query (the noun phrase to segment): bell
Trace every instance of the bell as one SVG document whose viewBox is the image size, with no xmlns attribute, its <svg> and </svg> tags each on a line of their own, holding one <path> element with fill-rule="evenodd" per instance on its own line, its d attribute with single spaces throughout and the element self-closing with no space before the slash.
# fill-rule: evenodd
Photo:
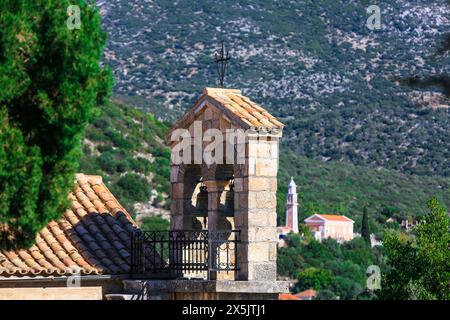
<svg viewBox="0 0 450 320">
<path fill-rule="evenodd" d="M 208 214 L 208 194 L 206 186 L 203 183 L 200 187 L 200 191 L 197 195 L 197 199 L 196 208 L 195 212 L 196 216 L 207 216 Z"/>
<path fill-rule="evenodd" d="M 233 217 L 234 215 L 234 184 L 232 181 L 230 184 L 230 189 L 226 191 L 226 196 L 224 205 L 221 211 L 222 215 L 230 217 Z"/>
</svg>

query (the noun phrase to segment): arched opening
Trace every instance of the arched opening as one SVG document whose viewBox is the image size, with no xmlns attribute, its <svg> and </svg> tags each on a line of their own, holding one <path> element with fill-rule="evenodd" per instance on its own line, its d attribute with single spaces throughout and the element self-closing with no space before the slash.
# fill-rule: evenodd
<svg viewBox="0 0 450 320">
<path fill-rule="evenodd" d="M 184 185 L 183 208 L 183 229 L 192 230 L 200 230 L 205 229 L 207 225 L 208 207 L 208 197 L 206 187 L 203 183 L 203 179 L 201 169 L 201 165 L 186 165 L 183 180 Z"/>
</svg>

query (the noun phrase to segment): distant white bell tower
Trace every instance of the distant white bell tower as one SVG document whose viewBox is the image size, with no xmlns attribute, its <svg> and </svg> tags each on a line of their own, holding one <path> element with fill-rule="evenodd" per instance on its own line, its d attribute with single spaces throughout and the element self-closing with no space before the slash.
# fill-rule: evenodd
<svg viewBox="0 0 450 320">
<path fill-rule="evenodd" d="M 298 205 L 297 198 L 296 185 L 292 177 L 291 176 L 291 180 L 289 184 L 288 189 L 286 209 L 286 227 L 290 228 L 291 229 L 293 233 L 299 233 L 298 226 L 298 209 L 297 211 Z"/>
</svg>

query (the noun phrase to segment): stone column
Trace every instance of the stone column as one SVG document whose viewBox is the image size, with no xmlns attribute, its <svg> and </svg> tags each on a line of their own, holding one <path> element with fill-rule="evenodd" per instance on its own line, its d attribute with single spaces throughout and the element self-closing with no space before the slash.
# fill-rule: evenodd
<svg viewBox="0 0 450 320">
<path fill-rule="evenodd" d="M 242 243 L 238 252 L 238 263 L 240 270 L 237 275 L 237 280 L 268 280 L 272 281 L 276 280 L 276 251 L 277 247 L 276 212 L 276 201 L 278 158 L 278 139 L 258 136 L 249 138 L 246 155 L 246 163 L 240 177 L 235 179 L 235 211 L 236 229 L 240 229 Z"/>
<path fill-rule="evenodd" d="M 204 182 L 207 188 L 208 192 L 208 231 L 213 232 L 218 230 L 219 214 L 219 208 L 220 198 L 222 193 L 227 185 L 228 181 L 224 180 L 210 180 Z M 209 242 L 209 262 L 211 267 L 216 267 L 217 245 L 218 244 Z M 217 280 L 217 271 L 210 271 L 208 277 L 211 280 Z"/>
<path fill-rule="evenodd" d="M 171 200 L 172 198 L 171 207 L 171 223 L 170 230 L 177 230 L 183 229 L 184 225 L 183 220 L 184 194 L 184 186 L 183 181 L 182 174 L 180 174 L 180 166 L 176 165 L 172 165 L 171 168 L 170 178 L 171 186 Z"/>
</svg>

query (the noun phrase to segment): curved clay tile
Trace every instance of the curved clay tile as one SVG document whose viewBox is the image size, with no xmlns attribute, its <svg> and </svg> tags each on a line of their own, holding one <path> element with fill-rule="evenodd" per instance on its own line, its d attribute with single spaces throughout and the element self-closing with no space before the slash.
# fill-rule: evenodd
<svg viewBox="0 0 450 320">
<path fill-rule="evenodd" d="M 70 275 L 76 269 L 80 269 L 81 274 L 113 274 L 128 273 L 130 269 L 130 240 L 131 232 L 135 231 L 137 226 L 128 213 L 117 201 L 102 182 L 100 177 L 78 174 L 74 191 L 67 196 L 72 203 L 71 208 L 65 211 L 60 219 L 50 222 L 36 237 L 36 244 L 26 250 L 10 251 L 0 251 L 0 276 L 31 276 Z"/>
</svg>

